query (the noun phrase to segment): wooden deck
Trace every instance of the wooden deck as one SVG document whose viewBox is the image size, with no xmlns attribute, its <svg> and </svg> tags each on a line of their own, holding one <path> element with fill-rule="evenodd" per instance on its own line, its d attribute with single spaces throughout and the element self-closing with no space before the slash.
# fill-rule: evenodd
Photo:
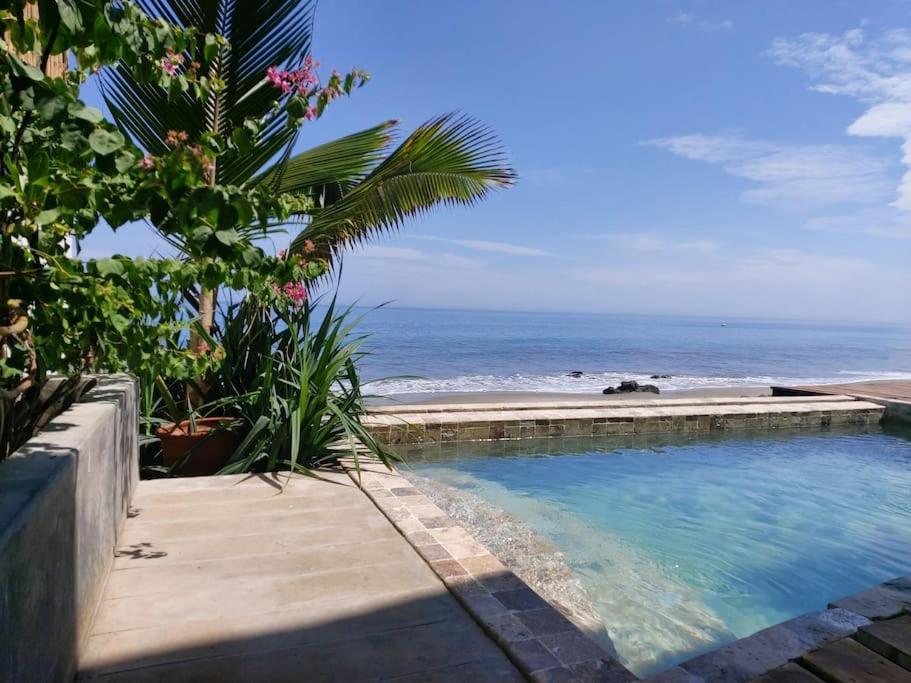
<svg viewBox="0 0 911 683">
<path fill-rule="evenodd" d="M 754 680 L 754 683 L 871 683 L 876 682 L 911 683 L 911 614 L 871 623 L 860 628 L 854 637 L 844 638 L 819 649 L 808 653 L 799 659 Z"/>
<path fill-rule="evenodd" d="M 826 610 L 801 615 L 701 655 L 648 679 L 648 683 L 911 683 L 911 575 L 895 578 L 861 592 L 833 601 Z"/>
<path fill-rule="evenodd" d="M 838 384 L 797 386 L 789 387 L 772 387 L 774 395 L 845 395 L 865 399 L 876 399 L 890 401 L 911 402 L 911 380 L 881 380 Z"/>
<path fill-rule="evenodd" d="M 812 396 L 816 397 L 838 395 L 879 404 L 885 407 L 883 419 L 888 422 L 896 422 L 911 426 L 911 380 L 881 380 L 836 384 L 798 386 L 788 387 L 772 386 L 772 394 L 777 397 Z"/>
</svg>

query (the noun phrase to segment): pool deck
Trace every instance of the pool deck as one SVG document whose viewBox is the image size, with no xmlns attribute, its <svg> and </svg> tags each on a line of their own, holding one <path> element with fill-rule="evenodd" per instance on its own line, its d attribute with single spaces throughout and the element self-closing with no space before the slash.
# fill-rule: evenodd
<svg viewBox="0 0 911 683">
<path fill-rule="evenodd" d="M 344 470 L 319 472 L 319 478 L 281 475 L 242 475 L 143 481 L 139 484 L 88 643 L 81 651 L 77 680 L 136 682 L 169 681 L 356 683 L 363 680 L 402 683 L 516 683 L 527 680 L 545 683 L 629 683 L 636 678 L 514 574 L 403 477 L 373 461 L 362 461 L 359 471 L 348 461 Z"/>
<path fill-rule="evenodd" d="M 295 476 L 284 490 L 274 476 L 230 476 L 143 481 L 139 485 L 89 641 L 80 658 L 78 680 L 123 681 L 300 681 L 321 682 L 394 681 L 398 683 L 475 681 L 516 682 L 524 680 L 514 664 L 450 592 L 430 566 L 345 472 L 328 472 L 319 480 Z"/>
<path fill-rule="evenodd" d="M 584 399 L 518 403 L 428 404 L 381 406 L 372 408 L 364 423 L 377 439 L 388 444 L 405 444 L 503 440 L 546 437 L 582 437 L 631 434 L 694 433 L 733 430 L 764 430 L 784 428 L 814 428 L 843 425 L 865 426 L 879 422 L 886 408 L 878 403 L 843 395 L 781 397 L 642 399 Z"/>
</svg>

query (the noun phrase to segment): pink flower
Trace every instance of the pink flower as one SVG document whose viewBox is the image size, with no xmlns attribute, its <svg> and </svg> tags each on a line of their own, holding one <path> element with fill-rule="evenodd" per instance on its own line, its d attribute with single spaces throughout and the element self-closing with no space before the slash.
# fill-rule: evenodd
<svg viewBox="0 0 911 683">
<path fill-rule="evenodd" d="M 283 81 L 283 76 L 281 75 L 285 72 L 280 72 L 273 66 L 271 66 L 267 69 L 266 74 L 267 79 L 274 87 L 282 87 Z"/>
<path fill-rule="evenodd" d="M 298 282 L 296 283 L 286 283 L 282 289 L 283 292 L 289 299 L 294 306 L 299 307 L 307 301 L 308 295 L 306 287 L 302 283 Z"/>
<path fill-rule="evenodd" d="M 154 158 L 150 154 L 146 154 L 143 158 L 138 164 L 140 168 L 144 170 L 148 170 L 154 167 Z"/>
<path fill-rule="evenodd" d="M 305 253 L 310 254 L 316 251 L 315 244 L 310 239 L 306 239 L 304 245 L 304 249 Z"/>
<path fill-rule="evenodd" d="M 166 144 L 173 147 L 188 140 L 188 135 L 185 131 L 169 130 L 166 137 Z"/>
<path fill-rule="evenodd" d="M 311 121 L 317 118 L 318 114 L 317 108 L 313 106 L 308 106 L 304 116 L 305 116 L 306 120 Z"/>
<path fill-rule="evenodd" d="M 163 58 L 160 64 L 163 71 L 170 76 L 174 76 L 177 72 L 175 64 L 171 60 L 167 58 Z"/>
<path fill-rule="evenodd" d="M 319 62 L 315 62 L 309 57 L 305 57 L 302 68 L 295 70 L 281 70 L 274 66 L 269 67 L 266 71 L 266 78 L 273 86 L 281 90 L 283 94 L 289 94 L 294 91 L 299 95 L 307 97 L 311 95 L 311 91 L 319 82 L 314 70 L 319 66 Z"/>
<path fill-rule="evenodd" d="M 210 346 L 207 342 L 203 341 L 198 344 L 197 349 L 197 353 L 201 354 L 208 353 L 212 350 Z"/>
<path fill-rule="evenodd" d="M 282 249 L 277 253 L 278 258 L 283 260 L 286 258 L 287 254 L 287 250 L 286 249 Z"/>
</svg>

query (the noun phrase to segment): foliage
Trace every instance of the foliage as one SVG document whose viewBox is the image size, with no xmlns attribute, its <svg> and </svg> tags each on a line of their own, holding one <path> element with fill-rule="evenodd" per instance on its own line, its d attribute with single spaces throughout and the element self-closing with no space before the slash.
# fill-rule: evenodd
<svg viewBox="0 0 911 683">
<path fill-rule="evenodd" d="M 510 186 L 516 178 L 492 133 L 468 117 L 441 116 L 419 127 L 392 151 L 394 120 L 294 155 L 298 132 L 283 126 L 281 118 L 271 119 L 251 141 L 247 154 L 218 165 L 218 180 L 290 194 L 306 202 L 298 217 L 307 224 L 294 241 L 292 249 L 301 252 L 305 244 L 314 243 L 320 256 L 328 259 L 345 245 L 401 226 L 403 221 L 442 204 L 471 204 L 485 197 L 491 189 Z M 366 81 L 366 74 L 355 69 L 344 76 L 334 73 L 326 84 L 312 84 L 301 98 L 289 75 L 304 79 L 316 71 L 310 53 L 315 3 L 310 0 L 277 0 L 266 3 L 239 3 L 232 0 L 138 0 L 150 15 L 158 15 L 179 26 L 197 25 L 199 30 L 226 35 L 230 41 L 200 74 L 226 85 L 212 94 L 204 107 L 187 99 L 166 98 L 162 90 L 136 82 L 117 69 L 105 71 L 106 99 L 120 128 L 151 153 L 158 153 L 169 130 L 179 123 L 194 137 L 208 131 L 240 130 L 238 121 L 244 117 L 269 115 L 272 107 L 270 88 L 295 101 L 288 109 L 309 120 L 320 116 L 329 102 Z M 270 69 L 267 88 L 258 77 Z"/>
<path fill-rule="evenodd" d="M 273 285 L 315 278 L 325 268 L 318 259 L 285 259 L 267 255 L 254 240 L 270 232 L 272 221 L 285 219 L 306 209 L 307 199 L 263 189 L 211 183 L 210 170 L 222 158 L 240 154 L 244 136 L 205 136 L 193 144 L 175 130 L 158 156 L 145 155 L 116 128 L 78 98 L 78 87 L 95 70 L 116 62 L 139 83 L 164 90 L 168 96 L 204 100 L 224 86 L 201 70 L 225 43 L 220 37 L 150 19 L 133 4 L 95 0 L 41 0 L 37 20 L 21 1 L 0 5 L 0 20 L 13 48 L 0 44 L 0 342 L 0 459 L 31 435 L 16 425 L 24 413 L 18 401 L 36 406 L 50 371 L 74 376 L 84 370 L 132 369 L 183 377 L 205 368 L 208 361 L 167 342 L 196 317 L 185 296 L 200 286 L 226 285 L 268 295 Z M 191 259 L 130 259 L 123 257 L 84 261 L 71 257 L 71 245 L 103 221 L 115 229 L 151 215 L 165 235 L 184 244 Z M 44 72 L 51 56 L 71 52 L 73 66 L 63 76 L 51 77 Z M 179 55 L 199 65 L 176 72 L 164 67 Z M 255 135 L 264 122 L 246 120 L 243 128 Z M 291 103 L 274 98 L 277 111 Z M 284 122 L 292 127 L 298 119 L 288 114 Z M 239 221 L 248 227 L 242 234 L 235 229 Z"/>
<path fill-rule="evenodd" d="M 322 275 L 342 246 L 400 226 L 405 219 L 444 204 L 471 204 L 515 179 L 494 137 L 471 119 L 445 115 L 418 128 L 392 151 L 394 121 L 293 155 L 301 126 L 322 116 L 329 104 L 364 84 L 369 76 L 358 70 L 321 79 L 309 53 L 314 4 L 307 0 L 240 3 L 227 0 L 40 0 L 0 0 L 0 27 L 10 38 L 0 49 L 0 457 L 5 457 L 45 421 L 48 373 L 63 373 L 70 399 L 84 370 L 128 370 L 139 375 L 148 408 L 175 391 L 210 401 L 193 411 L 222 409 L 246 423 L 246 438 L 228 470 L 310 467 L 337 458 L 337 446 L 356 436 L 382 458 L 389 458 L 359 424 L 363 398 L 356 371 L 360 340 L 352 333 L 349 313 L 335 311 L 316 325 L 306 285 Z M 71 247 L 103 222 L 118 231 L 146 219 L 181 253 L 178 259 L 132 259 L 120 256 L 86 261 L 72 257 Z M 117 127 L 78 98 L 79 85 L 98 72 Z M 291 221 L 305 223 L 289 254 L 268 255 L 261 240 Z M 223 331 L 214 327 L 215 293 L 219 288 L 240 291 L 249 299 L 233 310 Z M 61 77 L 48 75 L 48 60 L 69 53 L 71 66 Z M 253 368 L 259 374 L 238 376 L 238 368 Z M 69 399 L 54 395 L 56 406 Z"/>
<path fill-rule="evenodd" d="M 338 309 L 334 299 L 325 307 L 311 301 L 297 302 L 285 296 L 269 303 L 249 297 L 228 307 L 215 335 L 209 338 L 213 353 L 222 360 L 205 378 L 205 403 L 195 411 L 200 416 L 211 414 L 236 418 L 234 428 L 244 437 L 222 473 L 283 470 L 304 471 L 337 462 L 341 457 L 350 456 L 358 463 L 362 454 L 353 446 L 357 442 L 386 464 L 395 459 L 362 425 L 359 418 L 364 412 L 364 397 L 357 369 L 365 337 L 354 332 L 359 319 L 348 309 Z M 170 388 L 170 397 L 156 405 L 150 424 L 173 420 L 172 412 L 181 395 L 180 387 Z"/>
</svg>

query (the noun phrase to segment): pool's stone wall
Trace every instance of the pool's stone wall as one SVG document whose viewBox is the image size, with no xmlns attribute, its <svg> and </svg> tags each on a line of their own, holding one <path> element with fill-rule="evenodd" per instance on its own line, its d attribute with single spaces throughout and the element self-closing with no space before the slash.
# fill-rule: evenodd
<svg viewBox="0 0 911 683">
<path fill-rule="evenodd" d="M 820 397 L 762 397 L 743 399 L 680 399 L 641 401 L 566 401 L 554 403 L 434 405 L 399 406 L 374 409 L 365 419 L 365 425 L 378 441 L 393 445 L 520 439 L 548 437 L 589 437 L 638 434 L 691 434 L 703 432 L 819 428 L 839 426 L 868 426 L 881 422 L 884 406 L 843 396 Z"/>
<path fill-rule="evenodd" d="M 362 462 L 357 469 L 352 462 L 347 462 L 349 475 L 361 484 L 366 493 L 424 559 L 446 586 L 485 631 L 497 642 L 513 663 L 531 681 L 546 683 L 633 683 L 637 678 L 619 662 L 614 653 L 606 651 L 542 597 L 396 470 L 388 470 L 374 462 Z"/>
</svg>

